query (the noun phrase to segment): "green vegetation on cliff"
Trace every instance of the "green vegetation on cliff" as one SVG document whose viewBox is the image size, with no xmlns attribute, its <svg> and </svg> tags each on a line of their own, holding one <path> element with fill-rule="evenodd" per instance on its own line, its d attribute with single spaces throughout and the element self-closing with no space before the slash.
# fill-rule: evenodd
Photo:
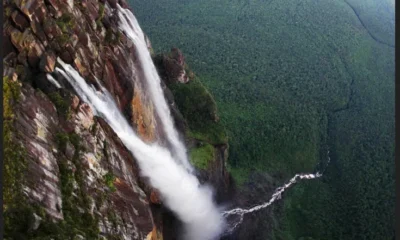
<svg viewBox="0 0 400 240">
<path fill-rule="evenodd" d="M 30 220 L 31 216 L 26 214 L 29 210 L 29 206 L 26 202 L 22 187 L 25 182 L 24 174 L 26 170 L 26 153 L 24 148 L 15 140 L 17 133 L 14 126 L 15 110 L 15 105 L 18 101 L 20 97 L 20 87 L 19 82 L 13 81 L 7 77 L 3 77 L 3 129 L 4 157 L 3 161 L 4 167 L 3 207 L 4 225 L 4 235 L 5 239 L 18 237 L 21 231 L 28 229 L 28 224 Z"/>
<path fill-rule="evenodd" d="M 219 120 L 216 104 L 213 98 L 208 91 L 202 84 L 198 78 L 194 78 L 194 79 L 185 84 L 179 83 L 175 83 L 168 85 L 172 92 L 176 103 L 183 116 L 188 122 L 190 130 L 189 135 L 194 138 L 204 141 L 214 145 L 217 144 L 222 144 L 227 142 L 227 138 L 224 127 Z"/>
<path fill-rule="evenodd" d="M 214 152 L 215 151 L 213 146 L 209 144 L 205 144 L 205 145 L 195 148 L 191 149 L 190 154 L 190 159 L 192 164 L 198 168 L 203 169 L 207 169 L 209 164 L 214 158 L 215 157 Z"/>
<path fill-rule="evenodd" d="M 330 149 L 332 161 L 323 179 L 298 185 L 285 196 L 284 211 L 273 235 L 276 239 L 386 239 L 393 237 L 394 217 L 394 144 L 394 50 L 390 45 L 393 37 L 394 9 L 387 1 L 336 0 L 332 1 L 280 1 L 264 0 L 246 1 L 210 0 L 200 1 L 132 0 L 131 3 L 142 27 L 149 37 L 156 52 L 162 52 L 172 47 L 179 47 L 183 52 L 187 61 L 215 97 L 222 121 L 227 129 L 230 147 L 229 163 L 235 178 L 243 182 L 250 171 L 265 171 L 281 181 L 285 181 L 295 173 L 312 171 L 320 160 L 326 161 L 326 147 Z"/>
<path fill-rule="evenodd" d="M 60 171 L 60 179 L 61 185 L 63 220 L 55 222 L 45 211 L 41 206 L 28 200 L 23 192 L 28 180 L 24 178 L 28 169 L 27 155 L 26 151 L 18 141 L 19 133 L 14 124 L 16 107 L 20 98 L 21 90 L 20 81 L 11 81 L 8 77 L 4 77 L 3 80 L 3 125 L 4 129 L 3 133 L 4 147 L 4 176 L 3 201 L 4 199 L 3 211 L 5 224 L 4 235 L 5 239 L 73 239 L 79 235 L 91 239 L 97 239 L 99 235 L 98 220 L 97 216 L 90 213 L 91 202 L 83 186 L 85 181 L 83 173 L 84 169 L 79 158 L 82 150 L 80 142 L 80 137 L 75 133 L 68 134 L 61 132 L 56 135 L 56 139 L 59 156 L 58 166 Z M 58 111 L 64 113 L 67 109 L 63 99 L 57 94 L 51 97 Z M 75 150 L 72 162 L 75 167 L 75 171 L 62 153 L 65 152 L 68 144 L 72 145 Z M 112 185 L 108 180 L 113 177 L 109 173 L 106 184 L 113 190 Z"/>
<path fill-rule="evenodd" d="M 24 181 L 24 173 L 26 168 L 25 151 L 15 140 L 16 134 L 14 126 L 14 107 L 20 96 L 20 87 L 19 83 L 11 80 L 7 77 L 3 77 L 3 130 L 4 152 L 4 186 L 3 190 L 4 212 L 11 208 L 16 204 L 23 194 L 22 185 Z"/>
<path fill-rule="evenodd" d="M 62 205 L 64 220 L 62 221 L 47 232 L 45 236 L 55 236 L 65 238 L 69 238 L 77 235 L 81 235 L 86 238 L 93 239 L 98 238 L 99 232 L 98 222 L 99 222 L 98 216 L 94 215 L 94 216 L 90 213 L 91 201 L 85 191 L 84 184 L 85 179 L 84 174 L 84 168 L 80 159 L 83 149 L 80 143 L 81 139 L 78 135 L 73 133 L 70 134 L 62 133 L 57 134 L 58 149 L 61 153 L 66 150 L 68 144 L 72 144 L 75 150 L 72 160 L 73 165 L 60 155 L 58 163 L 60 172 L 61 189 L 62 199 Z"/>
<path fill-rule="evenodd" d="M 202 84 L 199 79 L 195 77 L 185 84 L 177 82 L 168 85 L 174 96 L 174 99 L 178 108 L 187 122 L 189 129 L 187 129 L 186 133 L 188 137 L 193 138 L 200 142 L 200 146 L 196 146 L 190 149 L 190 159 L 192 164 L 199 169 L 207 169 L 210 162 L 214 160 L 215 157 L 213 145 L 223 144 L 227 143 L 226 129 L 220 121 L 218 115 L 216 104 L 213 98 L 206 88 Z"/>
<path fill-rule="evenodd" d="M 227 144 L 227 140 L 226 130 L 219 118 L 216 102 L 213 97 L 199 79 L 184 62 L 184 58 L 179 49 L 173 49 L 167 54 L 161 54 L 154 56 L 153 60 L 160 74 L 173 96 L 174 101 L 182 116 L 177 118 L 184 117 L 180 121 L 188 123 L 184 130 L 185 134 L 189 141 L 194 142 L 190 148 L 190 160 L 193 165 L 199 169 L 208 169 L 209 163 L 215 160 L 214 145 Z M 183 72 L 185 71 L 188 82 L 182 83 L 177 79 L 182 77 Z"/>
<path fill-rule="evenodd" d="M 66 118 L 69 118 L 71 113 L 70 112 L 70 106 L 68 102 L 62 97 L 61 96 L 59 92 L 52 92 L 48 94 L 49 99 L 53 102 L 57 110 L 60 115 Z"/>
</svg>

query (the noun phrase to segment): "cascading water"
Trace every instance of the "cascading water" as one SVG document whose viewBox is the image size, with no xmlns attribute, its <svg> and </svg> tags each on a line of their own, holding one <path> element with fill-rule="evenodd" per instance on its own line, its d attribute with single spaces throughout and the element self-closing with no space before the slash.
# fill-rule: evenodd
<svg viewBox="0 0 400 240">
<path fill-rule="evenodd" d="M 118 13 L 120 21 L 119 28 L 126 33 L 129 38 L 133 41 L 137 49 L 138 54 L 143 70 L 145 78 L 148 84 L 152 99 L 156 104 L 156 110 L 160 117 L 168 138 L 175 150 L 178 158 L 181 162 L 188 170 L 192 171 L 192 168 L 187 159 L 185 149 L 183 145 L 179 140 L 178 134 L 173 127 L 172 121 L 168 107 L 163 97 L 163 93 L 160 84 L 160 79 L 152 60 L 146 44 L 144 35 L 135 16 L 127 9 L 122 8 L 118 4 Z M 238 225 L 242 223 L 245 214 L 261 210 L 269 206 L 281 197 L 281 194 L 292 185 L 296 183 L 298 179 L 314 179 L 322 176 L 322 174 L 317 172 L 316 174 L 297 174 L 286 184 L 284 186 L 277 189 L 269 201 L 249 209 L 244 209 L 238 208 L 223 212 L 223 216 L 227 217 L 231 215 L 239 215 L 239 221 L 225 231 L 228 234 L 232 232 Z"/>
<path fill-rule="evenodd" d="M 191 171 L 192 168 L 187 159 L 185 149 L 183 145 L 179 140 L 178 134 L 173 127 L 169 109 L 163 97 L 163 93 L 160 84 L 160 79 L 152 60 L 146 44 L 144 35 L 135 16 L 127 9 L 122 8 L 118 4 L 118 13 L 120 21 L 119 27 L 134 43 L 137 49 L 139 59 L 142 66 L 145 79 L 149 85 L 149 89 L 157 111 L 170 142 L 175 149 L 178 158 L 185 167 Z M 223 212 L 223 216 L 235 215 L 239 215 L 240 217 L 239 221 L 226 231 L 226 234 L 232 232 L 243 220 L 245 214 L 264 209 L 280 198 L 283 191 L 298 181 L 296 179 L 313 179 L 322 176 L 322 174 L 318 173 L 316 174 L 297 174 L 288 183 L 276 190 L 271 199 L 267 202 L 249 209 L 244 209 L 238 208 Z"/>
<path fill-rule="evenodd" d="M 322 177 L 330 161 L 329 149 L 327 153 L 328 159 L 325 168 L 322 172 L 323 173 L 317 172 L 314 174 L 297 174 L 287 183 L 282 186 L 277 188 L 274 192 L 272 196 L 269 201 L 263 203 L 248 209 L 236 208 L 223 212 L 223 216 L 226 218 L 230 216 L 235 215 L 239 216 L 239 219 L 235 222 L 228 228 L 225 230 L 224 234 L 226 235 L 230 234 L 242 223 L 244 219 L 244 215 L 264 209 L 268 207 L 272 204 L 277 200 L 281 199 L 283 192 L 294 184 L 299 180 L 306 179 L 314 179 Z"/>
<path fill-rule="evenodd" d="M 192 172 L 193 168 L 190 164 L 188 160 L 185 146 L 180 140 L 177 131 L 175 130 L 169 108 L 164 97 L 160 82 L 160 78 L 155 67 L 147 47 L 144 34 L 139 25 L 138 21 L 129 9 L 125 9 L 118 5 L 118 14 L 120 22 L 119 27 L 132 41 L 135 45 L 143 73 L 146 83 L 157 113 L 160 118 L 164 130 L 168 140 L 173 148 L 175 157 L 188 171 Z"/>
<path fill-rule="evenodd" d="M 94 114 L 104 119 L 118 136 L 126 147 L 130 150 L 137 160 L 141 171 L 141 174 L 149 179 L 151 185 L 160 191 L 164 204 L 175 213 L 184 224 L 185 229 L 183 239 L 200 240 L 214 240 L 220 235 L 225 226 L 225 221 L 220 211 L 214 203 L 212 189 L 206 186 L 201 186 L 197 178 L 176 162 L 169 150 L 155 144 L 148 145 L 139 138 L 129 124 L 117 107 L 112 97 L 105 88 L 100 85 L 102 92 L 98 92 L 92 87 L 88 86 L 85 81 L 73 67 L 57 59 L 63 70 L 57 67 L 56 71 L 62 74 L 73 87 L 82 100 L 91 106 Z"/>
<path fill-rule="evenodd" d="M 74 68 L 58 59 L 57 60 L 64 69 L 56 68 L 69 82 L 83 101 L 90 105 L 95 115 L 102 117 L 111 127 L 125 145 L 137 159 L 142 175 L 149 179 L 151 185 L 160 191 L 162 199 L 166 206 L 172 210 L 185 225 L 184 239 L 197 240 L 215 240 L 225 228 L 225 218 L 236 215 L 240 218 L 223 233 L 230 234 L 243 222 L 245 214 L 255 212 L 266 208 L 281 198 L 281 194 L 299 180 L 304 179 L 313 179 L 321 177 L 324 173 L 308 174 L 297 174 L 286 184 L 276 189 L 269 201 L 253 207 L 249 209 L 237 208 L 222 212 L 213 202 L 212 189 L 207 186 L 201 186 L 197 178 L 190 173 L 194 170 L 188 160 L 184 144 L 180 141 L 179 136 L 174 127 L 169 108 L 164 98 L 163 91 L 160 84 L 160 79 L 147 48 L 144 35 L 134 15 L 127 9 L 123 9 L 118 4 L 118 13 L 120 21 L 120 27 L 135 44 L 139 60 L 148 89 L 168 140 L 174 152 L 172 153 L 167 149 L 155 144 L 148 145 L 138 137 L 118 108 L 109 92 L 99 84 L 102 92 L 97 92 L 93 87 L 89 87 L 85 81 Z M 328 164 L 330 160 L 328 151 Z"/>
</svg>

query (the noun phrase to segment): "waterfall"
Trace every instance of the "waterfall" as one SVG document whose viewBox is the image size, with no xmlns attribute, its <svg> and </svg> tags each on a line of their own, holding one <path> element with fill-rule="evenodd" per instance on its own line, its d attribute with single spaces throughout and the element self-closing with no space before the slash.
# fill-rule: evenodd
<svg viewBox="0 0 400 240">
<path fill-rule="evenodd" d="M 232 224 L 232 226 L 226 229 L 224 235 L 230 234 L 242 223 L 244 219 L 244 215 L 254 212 L 259 211 L 268 207 L 276 201 L 281 199 L 283 192 L 290 187 L 295 184 L 299 180 L 306 179 L 310 180 L 311 179 L 315 179 L 323 176 L 323 174 L 330 162 L 329 149 L 327 152 L 328 159 L 325 168 L 322 172 L 323 173 L 317 172 L 314 174 L 297 174 L 291 178 L 289 182 L 280 187 L 275 190 L 272 196 L 269 201 L 260 204 L 248 209 L 236 208 L 223 212 L 223 217 L 235 216 L 233 215 L 240 216 L 238 220 Z"/>
<path fill-rule="evenodd" d="M 73 67 L 63 62 L 58 57 L 57 61 L 63 67 L 61 69 L 57 67 L 56 71 L 63 75 L 65 79 L 69 82 L 83 101 L 90 105 L 95 115 L 103 118 L 109 125 L 127 148 L 135 157 L 138 163 L 142 175 L 149 179 L 151 185 L 160 192 L 164 204 L 175 213 L 180 220 L 184 223 L 184 234 L 183 239 L 200 240 L 212 240 L 217 238 L 221 233 L 225 226 L 225 221 L 220 211 L 213 201 L 213 193 L 211 188 L 207 186 L 201 186 L 197 178 L 186 170 L 183 166 L 177 163 L 169 150 L 156 144 L 147 144 L 138 137 L 118 108 L 113 98 L 104 87 L 100 86 L 101 92 L 96 91 L 92 86 L 91 88 Z"/>
<path fill-rule="evenodd" d="M 153 101 L 156 105 L 156 109 L 157 113 L 160 117 L 168 138 L 176 153 L 177 157 L 186 168 L 191 171 L 193 169 L 188 162 L 184 146 L 180 141 L 177 133 L 173 126 L 169 109 L 163 97 L 163 93 L 160 84 L 160 79 L 152 60 L 146 44 L 144 35 L 135 16 L 127 9 L 122 8 L 118 4 L 118 14 L 120 22 L 119 27 L 134 43 L 137 49 L 139 59 L 142 66 L 145 78 L 149 86 L 149 90 Z M 322 177 L 321 173 L 317 172 L 316 174 L 297 174 L 286 184 L 276 190 L 269 201 L 249 209 L 236 208 L 222 213 L 225 218 L 232 215 L 237 215 L 240 217 L 238 222 L 234 223 L 225 233 L 230 233 L 237 228 L 236 227 L 242 223 L 245 214 L 251 213 L 266 208 L 280 198 L 284 190 L 296 183 L 298 179 L 312 179 Z"/>
<path fill-rule="evenodd" d="M 155 67 L 147 47 L 144 34 L 139 25 L 138 21 L 129 9 L 124 9 L 118 5 L 118 14 L 120 22 L 119 27 L 132 41 L 136 47 L 139 60 L 148 89 L 158 115 L 160 119 L 167 138 L 172 147 L 174 152 L 174 156 L 188 171 L 192 172 L 193 168 L 190 164 L 187 157 L 186 149 L 183 143 L 180 141 L 178 133 L 175 129 L 168 105 L 167 105 L 161 85 L 160 78 Z"/>
<path fill-rule="evenodd" d="M 83 101 L 89 104 L 95 115 L 103 118 L 109 125 L 127 148 L 136 158 L 142 175 L 149 179 L 150 184 L 160 192 L 164 204 L 177 215 L 184 225 L 183 239 L 198 240 L 214 240 L 220 235 L 226 227 L 225 218 L 232 216 L 239 216 L 239 220 L 234 223 L 223 234 L 231 234 L 243 221 L 244 215 L 266 208 L 281 198 L 283 192 L 301 179 L 313 179 L 321 177 L 324 173 L 308 174 L 297 174 L 287 183 L 276 189 L 270 200 L 248 209 L 237 208 L 222 212 L 213 201 L 213 190 L 208 186 L 202 186 L 196 177 L 192 175 L 193 169 L 188 160 L 185 146 L 181 141 L 173 123 L 172 117 L 161 87 L 161 82 L 147 47 L 144 35 L 134 15 L 127 9 L 123 9 L 118 4 L 119 27 L 133 42 L 136 48 L 140 66 L 150 95 L 160 120 L 167 139 L 172 149 L 164 148 L 156 143 L 148 144 L 140 139 L 119 110 L 111 94 L 99 83 L 101 91 L 97 91 L 87 83 L 73 67 L 64 63 L 60 58 L 56 59 L 63 69 L 55 68 L 72 86 Z M 328 150 L 328 164 L 330 159 Z"/>
</svg>

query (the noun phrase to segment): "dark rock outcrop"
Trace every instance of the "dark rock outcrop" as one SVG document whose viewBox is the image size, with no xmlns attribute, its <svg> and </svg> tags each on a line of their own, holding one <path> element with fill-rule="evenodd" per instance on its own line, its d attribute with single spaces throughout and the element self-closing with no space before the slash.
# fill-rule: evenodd
<svg viewBox="0 0 400 240">
<path fill-rule="evenodd" d="M 161 75 L 163 75 L 165 80 L 167 84 L 178 82 L 183 83 L 187 83 L 190 79 L 186 71 L 187 69 L 185 59 L 181 51 L 174 47 L 168 55 L 160 55 L 156 56 L 154 60 L 157 65 Z M 190 71 L 189 75 L 194 75 Z"/>
</svg>

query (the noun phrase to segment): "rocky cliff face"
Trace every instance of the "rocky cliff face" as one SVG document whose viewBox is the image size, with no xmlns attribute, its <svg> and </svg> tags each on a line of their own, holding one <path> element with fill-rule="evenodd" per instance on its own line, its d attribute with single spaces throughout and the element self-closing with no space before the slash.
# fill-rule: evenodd
<svg viewBox="0 0 400 240">
<path fill-rule="evenodd" d="M 4 0 L 3 48 L 4 58 L 3 87 L 5 162 L 4 211 L 6 239 L 175 239 L 165 222 L 175 217 L 163 209 L 161 199 L 157 192 L 142 178 L 135 160 L 106 123 L 100 118 L 94 117 L 90 106 L 80 100 L 64 78 L 55 71 L 58 57 L 70 64 L 89 82 L 98 87 L 97 80 L 113 95 L 119 107 L 144 141 L 151 142 L 164 140 L 153 104 L 147 94 L 141 78 L 134 44 L 118 30 L 116 10 L 117 4 L 127 9 L 127 3 L 123 0 L 88 0 L 72 1 L 50 0 Z M 229 184 L 229 176 L 225 168 L 228 145 L 226 139 L 212 137 L 213 133 L 201 131 L 188 114 L 187 105 L 181 113 L 182 101 L 175 101 L 174 96 L 183 94 L 197 101 L 196 95 L 187 95 L 184 88 L 195 85 L 195 75 L 186 67 L 182 53 L 175 48 L 169 56 L 165 56 L 158 66 L 164 80 L 163 87 L 177 127 L 185 137 L 193 163 L 199 168 L 199 178 L 216 186 L 219 199 L 226 195 Z M 211 95 L 201 95 L 203 104 L 199 109 L 206 109 L 206 120 L 212 123 L 212 127 L 219 124 L 215 106 Z M 199 85 L 199 91 L 207 91 Z"/>
</svg>

